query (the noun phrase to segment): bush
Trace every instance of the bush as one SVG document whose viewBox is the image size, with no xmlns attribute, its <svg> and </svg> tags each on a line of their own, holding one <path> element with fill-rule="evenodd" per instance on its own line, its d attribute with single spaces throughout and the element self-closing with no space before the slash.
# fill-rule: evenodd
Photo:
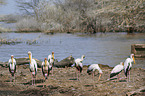
<svg viewBox="0 0 145 96">
<path fill-rule="evenodd" d="M 16 27 L 17 31 L 40 31 L 40 25 L 34 17 L 26 17 L 22 19 L 16 23 Z"/>
</svg>

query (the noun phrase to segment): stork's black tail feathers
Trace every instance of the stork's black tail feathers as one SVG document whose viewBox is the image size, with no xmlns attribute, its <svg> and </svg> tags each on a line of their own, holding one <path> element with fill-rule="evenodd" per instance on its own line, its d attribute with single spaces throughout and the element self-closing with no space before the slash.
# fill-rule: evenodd
<svg viewBox="0 0 145 96">
<path fill-rule="evenodd" d="M 14 76 L 14 72 L 12 72 L 11 75 Z"/>
<path fill-rule="evenodd" d="M 79 72 L 80 70 L 80 74 L 82 71 L 82 67 L 80 66 L 78 66 L 76 67 Z"/>
<path fill-rule="evenodd" d="M 130 68 L 128 66 L 126 70 L 124 70 L 124 72 L 126 77 L 127 77 L 130 70 L 132 68 L 128 69 Z"/>
<path fill-rule="evenodd" d="M 110 74 L 110 78 L 111 78 L 119 74 L 121 72 L 116 72 L 118 73 L 112 73 Z"/>
<path fill-rule="evenodd" d="M 87 70 L 88 75 L 91 75 L 92 70 L 87 69 L 89 70 Z"/>
</svg>

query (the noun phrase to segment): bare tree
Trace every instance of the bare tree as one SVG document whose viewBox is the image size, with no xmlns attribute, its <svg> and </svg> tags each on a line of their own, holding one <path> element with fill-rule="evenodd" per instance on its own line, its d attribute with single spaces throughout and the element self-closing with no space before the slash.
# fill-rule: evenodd
<svg viewBox="0 0 145 96">
<path fill-rule="evenodd" d="M 6 4 L 6 0 L 0 0 L 0 6 L 1 6 Z"/>
<path fill-rule="evenodd" d="M 41 0 L 17 0 L 16 2 L 18 3 L 18 7 L 21 8 L 19 9 L 30 15 L 34 15 L 38 21 L 39 17 L 38 12 L 38 5 L 40 1 Z"/>
<path fill-rule="evenodd" d="M 135 26 L 133 27 L 145 26 L 145 17 L 145 13 L 144 8 L 145 10 L 145 5 L 144 0 L 95 0 L 24 0 L 18 1 L 18 2 L 20 9 L 31 15 L 35 16 L 36 20 L 42 25 L 41 28 L 47 30 L 57 30 L 68 31 L 75 30 L 90 31 L 94 33 L 98 31 L 108 31 L 116 29 L 125 29 L 125 26 Z"/>
</svg>

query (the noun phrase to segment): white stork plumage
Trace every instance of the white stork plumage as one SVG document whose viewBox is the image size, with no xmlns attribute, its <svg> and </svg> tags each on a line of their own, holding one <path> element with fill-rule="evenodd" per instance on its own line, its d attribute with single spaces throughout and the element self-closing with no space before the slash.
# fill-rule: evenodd
<svg viewBox="0 0 145 96">
<path fill-rule="evenodd" d="M 77 79 L 78 81 L 78 70 L 80 75 L 80 73 L 81 73 L 83 68 L 83 64 L 82 61 L 84 60 L 85 56 L 83 54 L 81 58 L 79 58 L 75 59 L 75 65 L 76 69 Z"/>
<path fill-rule="evenodd" d="M 54 59 L 54 52 L 52 52 L 52 55 L 48 55 L 48 61 L 51 67 L 50 71 L 51 70 L 52 70 L 52 74 L 53 76 L 53 71 Z"/>
<path fill-rule="evenodd" d="M 130 57 L 131 58 L 127 58 L 124 63 L 124 71 L 126 78 L 129 74 L 129 82 L 130 80 L 130 71 L 132 67 L 132 65 L 133 61 L 135 65 L 135 61 L 134 54 L 131 54 Z M 127 81 L 128 83 L 128 79 L 127 77 Z"/>
<path fill-rule="evenodd" d="M 99 76 L 98 81 L 99 81 L 102 73 L 103 73 L 98 64 L 92 64 L 92 66 L 91 64 L 87 70 L 87 72 L 90 76 L 92 73 L 93 81 L 94 79 L 95 71 L 98 70 L 100 75 Z"/>
<path fill-rule="evenodd" d="M 49 75 L 50 69 L 51 68 L 49 62 L 48 63 L 47 59 L 46 57 L 42 63 L 42 67 L 41 65 L 42 70 L 43 78 L 44 76 L 43 80 L 46 80 L 47 79 Z"/>
<path fill-rule="evenodd" d="M 35 60 L 33 59 L 32 58 L 32 53 L 29 51 L 28 53 L 30 62 L 29 65 L 30 70 L 32 78 L 32 85 L 35 85 L 35 80 L 37 72 L 37 64 Z M 33 81 L 34 81 L 34 82 L 33 83 Z"/>
<path fill-rule="evenodd" d="M 120 80 L 119 75 L 120 71 L 121 73 L 124 68 L 124 63 L 123 62 L 119 62 L 121 63 L 117 65 L 112 69 L 110 76 L 110 79 L 117 75 L 118 76 L 118 80 Z"/>
<path fill-rule="evenodd" d="M 9 71 L 11 74 L 11 80 L 10 80 L 12 83 L 12 77 L 14 77 L 14 81 L 15 83 L 15 78 L 16 66 L 16 60 L 15 60 L 13 55 L 11 55 L 11 59 L 9 59 L 8 63 Z"/>
</svg>

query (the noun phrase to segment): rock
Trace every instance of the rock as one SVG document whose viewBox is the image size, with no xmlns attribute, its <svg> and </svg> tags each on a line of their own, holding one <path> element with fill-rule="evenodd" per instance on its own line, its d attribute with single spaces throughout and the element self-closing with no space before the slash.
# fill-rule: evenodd
<svg viewBox="0 0 145 96">
<path fill-rule="evenodd" d="M 74 64 L 74 58 L 71 56 L 70 56 L 64 59 L 59 62 L 55 62 L 54 65 L 54 67 L 62 68 L 67 67 L 72 67 L 70 66 Z"/>
</svg>

